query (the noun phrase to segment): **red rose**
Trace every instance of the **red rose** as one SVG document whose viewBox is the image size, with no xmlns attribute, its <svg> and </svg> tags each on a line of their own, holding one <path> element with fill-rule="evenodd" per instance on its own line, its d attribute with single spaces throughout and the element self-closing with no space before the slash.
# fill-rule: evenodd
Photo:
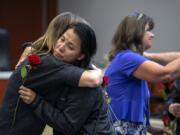
<svg viewBox="0 0 180 135">
<path fill-rule="evenodd" d="M 109 79 L 109 77 L 107 76 L 103 76 L 103 81 L 102 85 L 104 86 L 108 85 Z"/>
<path fill-rule="evenodd" d="M 33 55 L 29 55 L 28 58 L 29 63 L 31 66 L 32 67 L 39 65 L 41 62 L 40 56 L 36 54 L 31 54 Z"/>
<path fill-rule="evenodd" d="M 25 83 L 28 72 L 30 72 L 31 69 L 36 66 L 40 64 L 41 62 L 40 56 L 36 54 L 31 54 L 33 55 L 29 55 L 27 59 L 28 59 L 29 65 L 23 65 L 21 69 L 22 84 L 23 85 Z M 18 107 L 19 107 L 20 98 L 19 96 L 16 104 L 15 110 L 13 115 L 12 124 L 11 126 L 14 127 L 16 119 Z M 29 69 L 27 72 L 27 67 Z"/>
<path fill-rule="evenodd" d="M 163 120 L 164 125 L 167 126 L 169 125 L 171 121 L 170 117 L 166 115 L 167 116 L 164 116 L 162 120 Z"/>
</svg>

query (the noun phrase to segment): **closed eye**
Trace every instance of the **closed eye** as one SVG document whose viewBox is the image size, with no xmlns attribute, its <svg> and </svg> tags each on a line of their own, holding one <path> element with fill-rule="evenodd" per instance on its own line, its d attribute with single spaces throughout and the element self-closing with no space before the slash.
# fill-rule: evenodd
<svg viewBox="0 0 180 135">
<path fill-rule="evenodd" d="M 63 42 L 65 41 L 65 37 L 63 36 L 61 36 L 60 41 Z"/>
<path fill-rule="evenodd" d="M 73 44 L 71 43 L 67 43 L 67 47 L 71 50 L 74 50 L 75 49 Z"/>
</svg>

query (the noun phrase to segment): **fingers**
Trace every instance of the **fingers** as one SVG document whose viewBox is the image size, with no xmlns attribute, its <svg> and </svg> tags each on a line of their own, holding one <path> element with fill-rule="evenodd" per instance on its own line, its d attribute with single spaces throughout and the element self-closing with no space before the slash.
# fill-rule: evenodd
<svg viewBox="0 0 180 135">
<path fill-rule="evenodd" d="M 176 117 L 180 117 L 180 107 L 176 106 L 175 105 L 174 112 L 174 113 Z"/>
<path fill-rule="evenodd" d="M 178 103 L 174 103 L 170 105 L 169 108 L 169 112 L 171 112 L 174 116 L 179 117 L 180 117 L 180 104 Z"/>
<path fill-rule="evenodd" d="M 27 104 L 31 104 L 32 102 L 32 100 L 27 96 L 20 95 L 19 97 Z"/>
<path fill-rule="evenodd" d="M 169 129 L 165 128 L 163 130 L 163 134 L 166 135 L 172 135 L 172 133 Z"/>
<path fill-rule="evenodd" d="M 19 97 L 27 104 L 31 104 L 34 100 L 36 96 L 36 93 L 30 89 L 26 87 L 22 86 L 18 89 L 20 90 L 18 91 L 20 95 Z"/>
<path fill-rule="evenodd" d="M 15 67 L 16 70 L 18 66 L 27 58 L 30 53 L 31 55 L 31 51 L 34 49 L 30 46 L 28 47 L 26 47 L 24 51 L 20 57 L 20 58 L 18 62 Z"/>
<path fill-rule="evenodd" d="M 15 67 L 16 70 L 20 64 L 25 60 L 25 58 L 21 58 L 18 62 Z"/>
<path fill-rule="evenodd" d="M 21 63 L 21 61 L 20 59 L 16 65 L 15 64 L 15 68 L 16 70 Z"/>
<path fill-rule="evenodd" d="M 20 64 L 19 62 L 18 62 L 15 67 L 16 70 Z"/>
<path fill-rule="evenodd" d="M 26 87 L 22 85 L 23 86 L 20 86 L 19 90 L 27 91 L 31 92 L 29 91 L 34 91 L 32 90 L 31 89 Z"/>
</svg>

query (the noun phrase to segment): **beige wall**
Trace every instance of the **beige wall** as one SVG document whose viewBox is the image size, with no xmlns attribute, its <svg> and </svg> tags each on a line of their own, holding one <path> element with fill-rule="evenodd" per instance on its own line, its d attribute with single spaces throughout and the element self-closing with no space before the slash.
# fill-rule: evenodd
<svg viewBox="0 0 180 135">
<path fill-rule="evenodd" d="M 140 11 L 145 13 L 149 15 L 154 18 L 155 22 L 155 31 L 154 29 L 155 37 L 153 46 L 150 51 L 168 51 L 175 50 L 180 51 L 179 38 L 180 40 L 180 14 L 179 16 L 180 10 L 180 0 L 59 0 L 59 12 L 66 11 L 71 11 L 78 14 L 83 17 L 87 19 L 95 29 L 96 31 L 99 46 L 97 56 L 96 54 L 95 61 L 101 65 L 103 54 L 108 52 L 110 48 L 110 44 L 112 36 L 118 24 L 123 17 L 129 13 L 133 11 Z"/>
</svg>

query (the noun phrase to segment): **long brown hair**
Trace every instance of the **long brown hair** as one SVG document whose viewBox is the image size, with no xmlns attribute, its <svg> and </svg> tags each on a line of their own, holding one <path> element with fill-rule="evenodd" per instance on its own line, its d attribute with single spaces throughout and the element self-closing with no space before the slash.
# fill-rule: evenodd
<svg viewBox="0 0 180 135">
<path fill-rule="evenodd" d="M 143 36 L 145 31 L 145 28 L 146 24 L 149 24 L 149 30 L 152 30 L 154 27 L 154 22 L 152 18 L 142 13 L 139 13 L 135 12 L 127 16 L 122 20 L 118 26 L 116 31 L 112 39 L 112 49 L 109 53 L 109 60 L 111 61 L 119 51 L 125 50 L 129 49 L 140 54 L 142 54 L 144 50 L 142 43 Z"/>
<path fill-rule="evenodd" d="M 82 22 L 87 24 L 89 25 L 86 20 L 85 20 L 79 16 L 74 14 L 70 12 L 65 12 L 58 15 L 52 20 L 48 26 L 48 27 L 44 35 L 39 38 L 34 42 L 32 44 L 32 53 L 36 53 L 41 55 L 42 54 L 46 54 L 52 52 L 53 52 L 55 45 L 57 41 L 64 31 L 65 31 L 69 24 L 78 22 Z"/>
</svg>

